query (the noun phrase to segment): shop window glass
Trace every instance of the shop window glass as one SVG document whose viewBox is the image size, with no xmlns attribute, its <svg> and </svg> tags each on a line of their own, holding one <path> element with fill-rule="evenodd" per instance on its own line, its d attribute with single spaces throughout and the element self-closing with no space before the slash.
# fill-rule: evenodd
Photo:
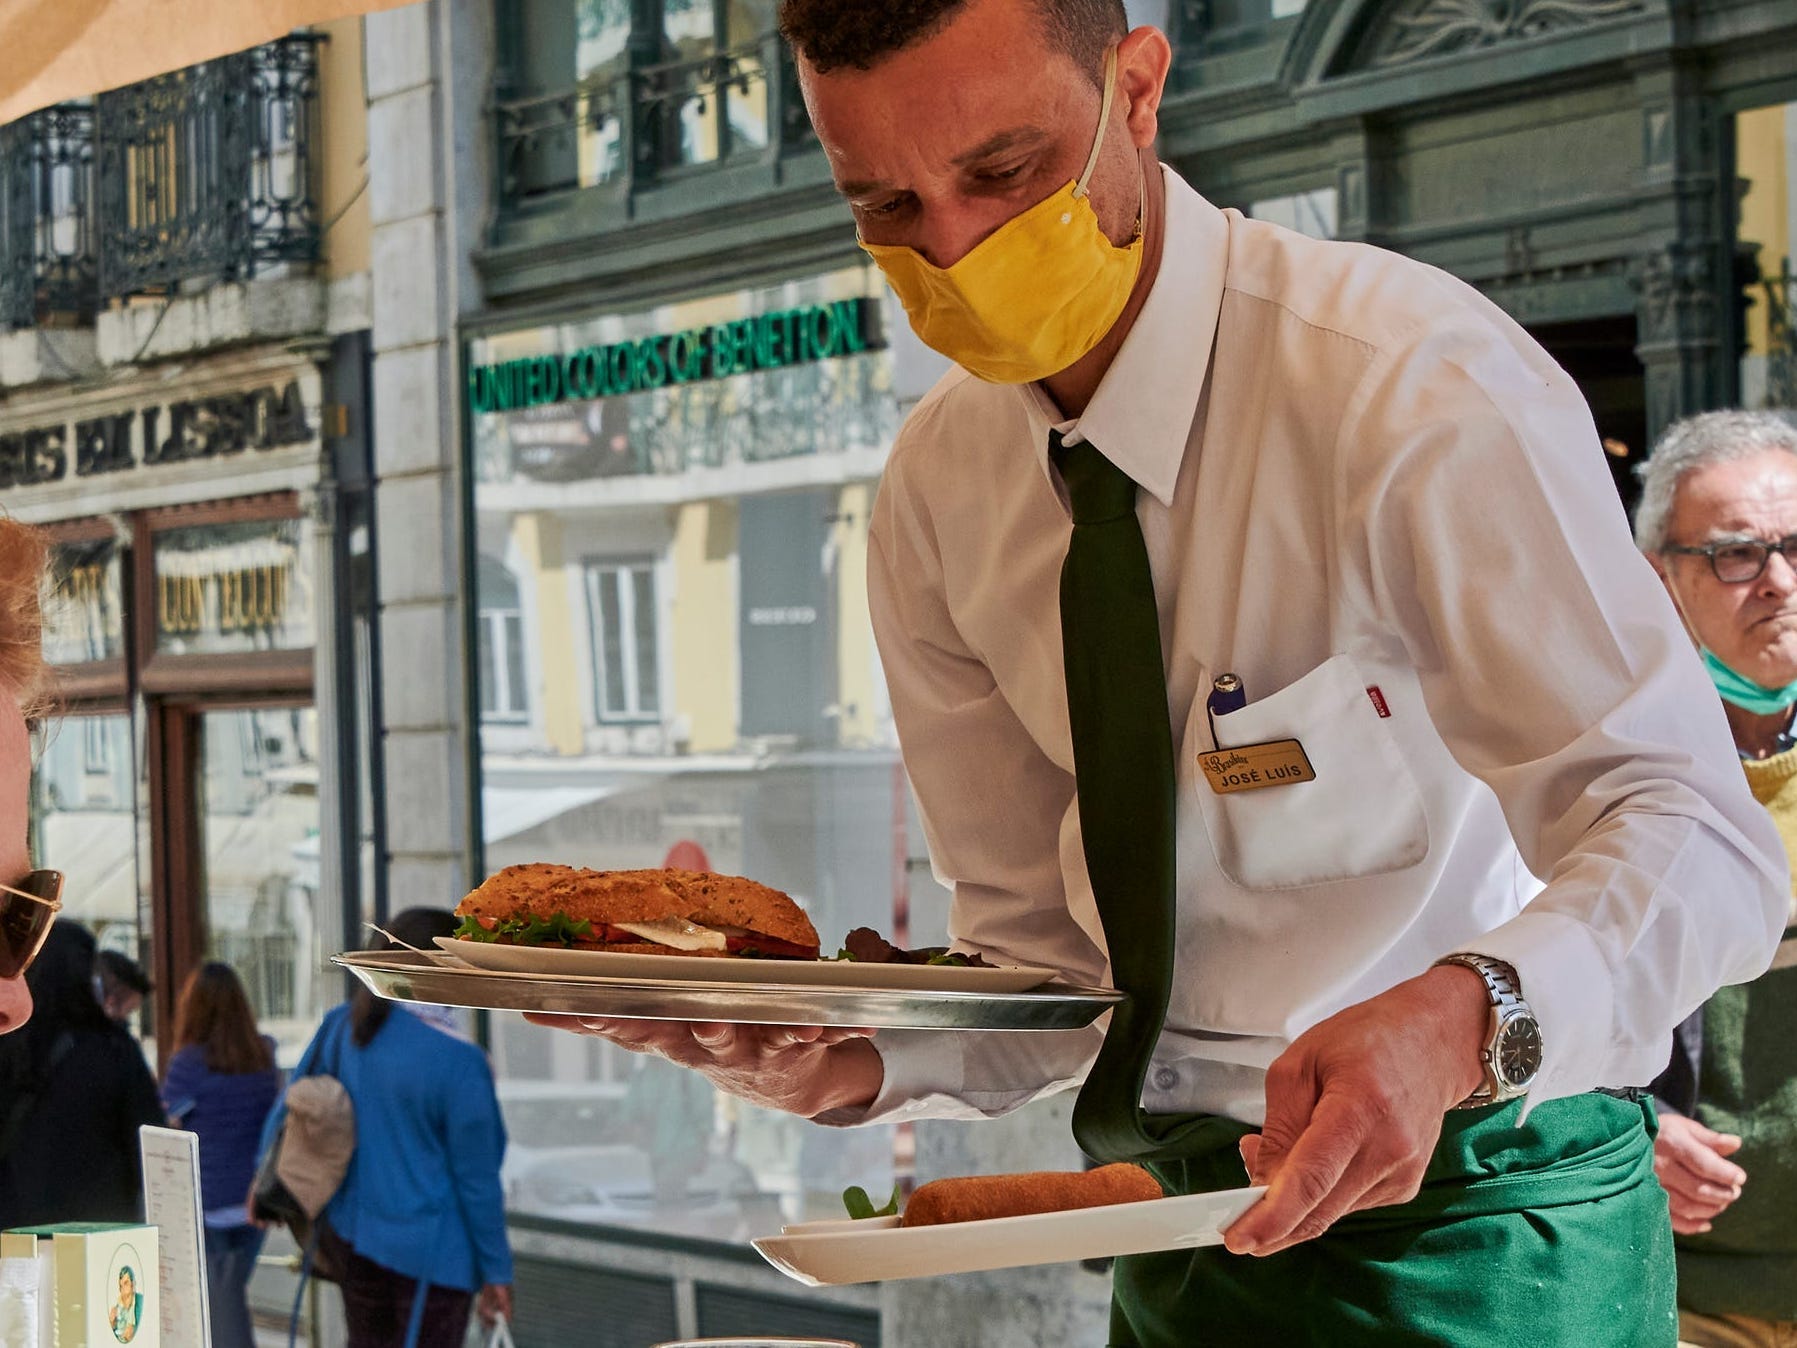
<svg viewBox="0 0 1797 1348">
<path fill-rule="evenodd" d="M 604 869 L 672 865 L 748 876 L 789 892 L 809 913 L 827 950 L 864 924 L 923 945 L 940 939 L 947 898 L 930 877 L 894 738 L 865 605 L 866 532 L 872 500 L 901 411 L 887 335 L 906 320 L 873 269 L 860 266 L 804 280 L 478 339 L 468 349 L 475 516 L 482 553 L 512 559 L 530 594 L 531 723 L 482 726 L 482 814 L 485 869 L 543 861 Z M 494 1017 L 491 1048 L 512 1141 L 504 1172 L 513 1211 L 735 1243 L 793 1220 L 839 1216 L 846 1185 L 887 1193 L 898 1171 L 894 1128 L 828 1129 L 718 1095 L 699 1077 L 593 1040 Z M 476 659 L 476 678 L 494 680 L 497 659 Z"/>
<path fill-rule="evenodd" d="M 311 647 L 315 639 L 313 531 L 305 520 L 280 519 L 164 530 L 153 536 L 158 653 L 213 654 Z"/>
<path fill-rule="evenodd" d="M 43 606 L 45 659 L 56 665 L 80 664 L 121 658 L 124 649 L 121 592 L 121 553 L 115 537 L 96 541 L 59 544 L 52 549 Z"/>
<path fill-rule="evenodd" d="M 204 863 L 203 902 L 207 957 L 230 964 L 241 977 L 263 1031 L 276 1039 L 283 1065 L 294 1062 L 322 1013 L 337 1000 L 338 984 L 325 960 L 341 943 L 341 919 L 320 910 L 317 716 L 312 708 L 278 707 L 201 713 L 199 720 L 203 773 L 200 785 Z"/>
<path fill-rule="evenodd" d="M 660 698 L 656 648 L 656 615 L 652 561 L 590 563 L 586 573 L 597 695 L 597 713 L 599 720 L 653 720 L 660 712 Z"/>
<path fill-rule="evenodd" d="M 523 623 L 519 585 L 503 563 L 483 555 L 479 560 L 478 589 L 478 618 L 480 701 L 482 719 L 503 722 L 523 721 L 528 715 Z"/>
<path fill-rule="evenodd" d="M 148 907 L 139 901 L 132 722 L 125 714 L 68 715 L 47 720 L 41 728 L 32 786 L 34 863 L 65 872 L 62 920 L 81 922 L 93 932 L 100 949 L 114 950 L 146 966 L 149 959 Z"/>
</svg>

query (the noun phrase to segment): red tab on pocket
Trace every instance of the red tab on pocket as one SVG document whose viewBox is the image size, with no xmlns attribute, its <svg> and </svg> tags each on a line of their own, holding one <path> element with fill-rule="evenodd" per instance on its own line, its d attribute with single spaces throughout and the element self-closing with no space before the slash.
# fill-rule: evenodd
<svg viewBox="0 0 1797 1348">
<path fill-rule="evenodd" d="M 1374 706 L 1379 718 L 1388 719 L 1392 716 L 1389 706 L 1380 688 L 1376 685 L 1366 687 L 1366 691 Z"/>
</svg>

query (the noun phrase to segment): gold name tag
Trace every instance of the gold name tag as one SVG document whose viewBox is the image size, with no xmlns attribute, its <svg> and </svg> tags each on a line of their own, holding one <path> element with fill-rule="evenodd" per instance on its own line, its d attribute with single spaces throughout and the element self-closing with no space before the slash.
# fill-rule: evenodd
<svg viewBox="0 0 1797 1348">
<path fill-rule="evenodd" d="M 1284 739 L 1207 751 L 1199 754 L 1198 761 L 1214 792 L 1224 794 L 1314 780 L 1316 775 L 1299 741 L 1295 739 Z"/>
</svg>

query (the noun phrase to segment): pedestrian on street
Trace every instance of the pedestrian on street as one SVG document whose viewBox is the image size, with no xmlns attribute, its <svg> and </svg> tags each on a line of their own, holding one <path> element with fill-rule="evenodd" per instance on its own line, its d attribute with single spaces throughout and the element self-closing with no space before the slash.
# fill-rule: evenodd
<svg viewBox="0 0 1797 1348">
<path fill-rule="evenodd" d="M 338 1078 L 354 1106 L 356 1146 L 343 1182 L 324 1211 L 326 1257 L 340 1269 L 349 1348 L 461 1348 L 473 1308 L 485 1325 L 511 1313 L 512 1266 L 499 1173 L 507 1141 L 490 1065 L 484 1052 L 461 1034 L 451 1009 L 382 1000 L 359 984 L 349 1003 L 328 1013 L 293 1071 L 296 1080 L 318 1071 Z M 373 949 L 430 948 L 435 937 L 452 933 L 457 921 L 444 909 L 412 908 L 386 924 L 398 944 L 379 937 Z M 264 1151 L 278 1133 L 285 1112 L 277 1106 L 263 1132 Z M 407 1338 L 415 1316 L 422 1316 L 416 1341 Z"/>
<path fill-rule="evenodd" d="M 27 977 L 35 1010 L 23 1030 L 0 1040 L 0 1229 L 57 1222 L 133 1222 L 143 1219 L 139 1127 L 166 1123 L 154 1078 L 136 1039 L 105 1014 L 93 987 L 94 937 L 76 922 L 56 922 Z"/>
<path fill-rule="evenodd" d="M 191 972 L 183 986 L 177 1012 L 175 1046 L 163 1084 L 162 1097 L 171 1125 L 194 1132 L 199 1138 L 200 1176 L 213 1348 L 255 1348 L 247 1286 L 263 1241 L 263 1230 L 248 1219 L 247 1208 L 262 1127 L 279 1094 L 281 1078 L 275 1062 L 275 1041 L 261 1034 L 241 982 L 229 965 L 210 961 Z"/>
</svg>

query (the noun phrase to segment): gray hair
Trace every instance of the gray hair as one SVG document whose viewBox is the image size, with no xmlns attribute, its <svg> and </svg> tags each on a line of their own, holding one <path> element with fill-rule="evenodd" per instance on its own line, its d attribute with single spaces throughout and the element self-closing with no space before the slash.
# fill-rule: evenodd
<svg viewBox="0 0 1797 1348">
<path fill-rule="evenodd" d="M 1797 457 L 1797 426 L 1781 413 L 1731 410 L 1701 413 L 1676 421 L 1663 432 L 1647 459 L 1634 469 L 1644 485 L 1635 515 L 1635 542 L 1644 553 L 1661 552 L 1669 542 L 1667 531 L 1677 488 L 1685 475 L 1698 468 L 1748 457 L 1765 451 L 1782 450 Z"/>
</svg>

